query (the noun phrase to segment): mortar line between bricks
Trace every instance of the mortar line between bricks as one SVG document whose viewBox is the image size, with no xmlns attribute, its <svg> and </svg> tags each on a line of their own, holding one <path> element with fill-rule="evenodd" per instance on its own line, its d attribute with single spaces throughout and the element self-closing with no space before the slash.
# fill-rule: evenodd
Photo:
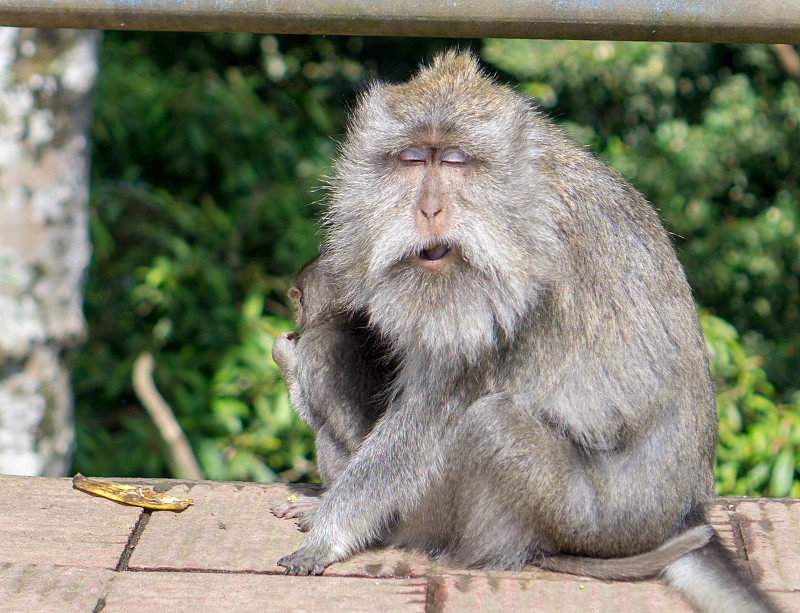
<svg viewBox="0 0 800 613">
<path fill-rule="evenodd" d="M 105 607 L 106 605 L 106 594 L 105 594 L 99 598 L 92 612 L 93 613 L 101 613 Z"/>
<path fill-rule="evenodd" d="M 741 556 L 743 557 L 745 561 L 749 561 L 749 554 L 744 537 L 741 520 L 735 513 L 730 513 L 729 520 L 731 526 L 734 543 Z"/>
<path fill-rule="evenodd" d="M 139 573 L 162 573 L 166 572 L 173 573 L 182 573 L 189 574 L 193 573 L 212 574 L 249 575 L 271 575 L 284 576 L 286 573 L 279 571 L 267 571 L 250 569 L 250 570 L 217 569 L 199 568 L 186 568 L 164 567 L 153 566 L 145 568 L 126 568 L 126 572 Z M 333 575 L 337 577 L 340 575 Z"/>
<path fill-rule="evenodd" d="M 141 567 L 125 568 L 125 572 L 138 573 L 188 573 L 247 575 L 284 576 L 292 576 L 286 574 L 284 570 L 271 571 L 271 570 L 202 568 L 177 568 L 169 566 L 153 566 L 145 568 Z M 338 579 L 345 578 L 349 579 L 372 580 L 400 581 L 407 580 L 422 580 L 429 581 L 429 577 L 425 575 L 379 576 L 356 574 L 327 574 L 307 577 L 315 579 Z"/>
<path fill-rule="evenodd" d="M 151 516 L 153 511 L 149 509 L 144 509 L 138 520 L 134 528 L 118 561 L 115 571 L 127 571 L 129 561 L 136 546 Z"/>
<path fill-rule="evenodd" d="M 437 596 L 439 595 L 442 579 L 440 576 L 433 575 L 425 577 L 427 583 L 426 588 L 426 592 L 425 613 L 436 613 L 437 610 L 441 610 L 441 603 L 437 603 Z"/>
</svg>

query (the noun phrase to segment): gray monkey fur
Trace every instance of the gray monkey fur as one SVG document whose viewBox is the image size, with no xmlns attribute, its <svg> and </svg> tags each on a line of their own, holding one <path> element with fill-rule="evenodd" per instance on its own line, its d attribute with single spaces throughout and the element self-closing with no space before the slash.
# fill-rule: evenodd
<svg viewBox="0 0 800 613">
<path fill-rule="evenodd" d="M 280 368 L 293 406 L 298 414 L 316 436 L 317 460 L 322 483 L 328 487 L 347 464 L 385 408 L 390 373 L 384 351 L 361 317 L 349 315 L 338 305 L 324 257 L 320 256 L 305 264 L 298 274 L 289 295 L 295 306 L 297 325 L 305 332 L 301 338 L 292 333 L 284 333 L 277 339 L 273 348 L 273 358 Z M 689 529 L 653 550 L 635 556 L 608 559 L 553 555 L 535 561 L 541 568 L 604 579 L 640 579 L 658 575 L 671 563 L 706 544 L 714 532 L 706 524 Z M 319 497 L 303 496 L 270 509 L 276 516 L 287 518 L 301 517 L 319 504 Z"/>
<path fill-rule="evenodd" d="M 414 548 L 467 567 L 516 568 L 560 555 L 611 558 L 641 555 L 698 526 L 708 531 L 707 507 L 712 503 L 716 413 L 705 349 L 688 283 L 658 216 L 642 196 L 612 170 L 568 140 L 523 97 L 485 76 L 472 56 L 449 51 L 402 85 L 373 84 L 355 109 L 335 169 L 325 221 L 328 263 L 345 310 L 364 314 L 398 362 L 389 405 L 315 508 L 303 514 L 309 533 L 301 548 L 278 562 L 292 574 L 319 574 L 329 565 L 377 541 Z M 700 611 L 775 611 L 774 606 L 733 563 L 715 535 L 704 546 L 670 563 L 661 575 Z"/>
</svg>

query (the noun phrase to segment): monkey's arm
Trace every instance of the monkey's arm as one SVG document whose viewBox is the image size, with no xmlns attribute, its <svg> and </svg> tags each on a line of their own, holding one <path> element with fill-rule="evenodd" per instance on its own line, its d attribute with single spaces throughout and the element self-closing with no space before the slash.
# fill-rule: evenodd
<svg viewBox="0 0 800 613">
<path fill-rule="evenodd" d="M 298 370 L 297 349 L 299 337 L 296 332 L 284 332 L 275 340 L 272 351 L 272 357 L 279 368 L 286 387 L 290 402 L 299 418 L 314 432 L 317 430 L 307 396 L 300 384 L 297 371 Z"/>
<path fill-rule="evenodd" d="M 299 549 L 278 561 L 288 574 L 302 575 L 321 574 L 328 565 L 341 560 L 379 539 L 390 527 L 393 517 L 406 514 L 411 510 L 436 474 L 439 443 L 439 424 L 443 423 L 441 417 L 425 415 L 426 407 L 404 404 L 388 412 L 377 424 L 351 462 L 323 497 L 320 505 L 312 514 L 310 530 L 305 542 Z M 418 424 L 428 424 L 422 429 Z"/>
<path fill-rule="evenodd" d="M 584 450 L 611 451 L 625 447 L 634 437 L 648 431 L 651 425 L 674 415 L 680 407 L 692 405 L 692 394 L 668 380 L 669 374 L 681 368 L 681 356 L 676 352 L 672 355 L 658 354 L 663 363 L 656 363 L 646 349 L 648 344 L 636 338 L 621 340 L 609 332 L 599 333 L 593 343 L 584 345 L 577 330 L 573 333 L 578 340 L 570 346 L 565 342 L 549 351 L 544 347 L 536 347 L 537 354 L 547 356 L 547 366 L 539 369 L 542 374 L 526 386 L 525 381 L 517 385 L 516 402 L 528 408 L 536 418 L 552 427 L 579 448 Z"/>
</svg>

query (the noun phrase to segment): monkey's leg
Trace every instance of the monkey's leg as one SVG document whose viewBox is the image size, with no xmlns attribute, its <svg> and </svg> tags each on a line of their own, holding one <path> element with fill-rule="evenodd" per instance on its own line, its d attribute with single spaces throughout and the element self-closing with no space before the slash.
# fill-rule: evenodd
<svg viewBox="0 0 800 613">
<path fill-rule="evenodd" d="M 593 524 L 593 496 L 575 469 L 575 449 L 565 438 L 504 395 L 496 395 L 476 402 L 461 413 L 447 432 L 440 451 L 440 479 L 407 520 L 398 525 L 389 540 L 394 544 L 418 549 L 441 556 L 458 565 L 469 567 L 519 568 L 543 552 L 559 550 L 556 537 L 562 528 L 569 530 L 576 526 L 584 530 Z"/>
<path fill-rule="evenodd" d="M 441 450 L 441 478 L 434 491 L 424 497 L 412 516 L 397 526 L 391 542 L 442 555 L 463 566 L 508 568 L 521 566 L 555 553 L 602 558 L 619 558 L 648 552 L 691 524 L 680 510 L 682 499 L 654 514 L 645 503 L 664 482 L 643 483 L 636 489 L 627 487 L 632 476 L 624 471 L 640 470 L 633 444 L 624 451 L 632 460 L 628 462 L 609 461 L 607 452 L 591 454 L 576 447 L 561 431 L 539 420 L 533 408 L 508 396 L 498 395 L 479 400 L 460 414 L 448 430 Z"/>
</svg>

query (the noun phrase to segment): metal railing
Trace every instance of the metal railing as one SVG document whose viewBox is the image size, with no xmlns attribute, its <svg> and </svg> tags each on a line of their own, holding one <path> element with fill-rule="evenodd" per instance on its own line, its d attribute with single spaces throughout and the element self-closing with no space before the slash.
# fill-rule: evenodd
<svg viewBox="0 0 800 613">
<path fill-rule="evenodd" d="M 54 28 L 112 29 L 189 31 L 222 31 L 354 35 L 537 38 L 773 43 L 800 44 L 800 0 L 0 0 L 0 25 Z"/>
</svg>

